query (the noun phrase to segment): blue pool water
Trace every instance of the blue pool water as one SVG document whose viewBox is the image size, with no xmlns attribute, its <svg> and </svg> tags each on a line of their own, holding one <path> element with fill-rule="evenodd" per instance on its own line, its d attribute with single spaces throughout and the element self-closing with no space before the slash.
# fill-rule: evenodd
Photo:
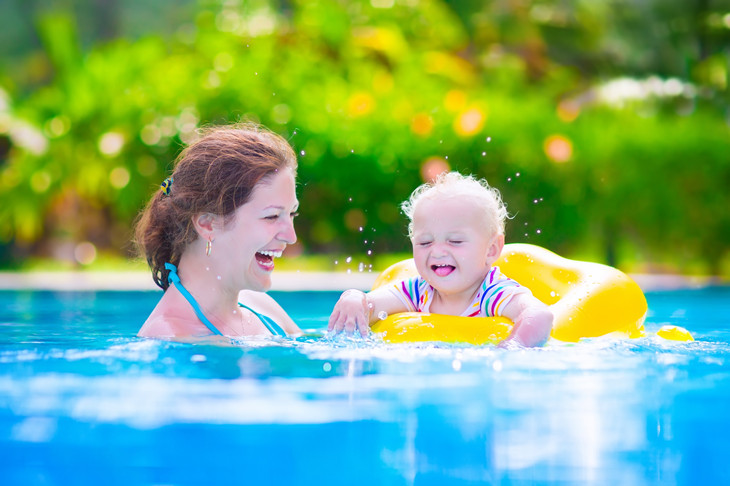
<svg viewBox="0 0 730 486">
<path fill-rule="evenodd" d="M 730 477 L 730 287 L 715 287 L 698 290 L 647 293 L 650 309 L 646 327 L 650 332 L 669 322 L 691 329 L 698 341 L 680 344 L 653 337 L 631 340 L 595 339 L 572 345 L 553 342 L 543 349 L 520 351 L 440 344 L 388 345 L 379 341 L 321 337 L 326 320 L 338 294 L 326 292 L 273 293 L 309 335 L 295 339 L 256 339 L 230 347 L 177 344 L 135 338 L 135 333 L 160 296 L 155 292 L 0 292 L 0 485 L 115 484 L 365 484 L 369 485 L 518 484 L 728 484 Z"/>
</svg>

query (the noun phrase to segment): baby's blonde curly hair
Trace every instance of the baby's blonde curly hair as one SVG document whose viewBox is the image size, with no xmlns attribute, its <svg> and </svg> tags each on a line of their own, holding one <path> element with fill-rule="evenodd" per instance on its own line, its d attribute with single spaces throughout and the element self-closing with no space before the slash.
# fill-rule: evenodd
<svg viewBox="0 0 730 486">
<path fill-rule="evenodd" d="M 490 186 L 485 179 L 477 179 L 471 175 L 463 175 L 457 172 L 446 172 L 441 174 L 432 182 L 423 184 L 414 190 L 408 199 L 401 204 L 401 209 L 409 220 L 409 237 L 413 238 L 413 217 L 415 209 L 419 202 L 425 199 L 430 199 L 442 197 L 465 196 L 469 197 L 483 209 L 488 227 L 493 229 L 493 235 L 505 234 L 505 221 L 509 216 L 505 205 L 498 190 Z"/>
</svg>

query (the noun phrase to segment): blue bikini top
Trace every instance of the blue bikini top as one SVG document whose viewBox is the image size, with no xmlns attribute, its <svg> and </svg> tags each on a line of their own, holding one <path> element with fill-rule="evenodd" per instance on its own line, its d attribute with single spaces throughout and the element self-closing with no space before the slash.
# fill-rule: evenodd
<svg viewBox="0 0 730 486">
<path fill-rule="evenodd" d="M 165 263 L 165 268 L 169 270 L 168 280 L 169 284 L 175 286 L 190 304 L 201 322 L 215 335 L 223 335 L 210 321 L 204 314 L 197 302 L 194 298 L 182 284 L 178 275 L 176 266 L 169 263 Z M 252 312 L 274 336 L 287 336 L 286 332 L 270 317 L 259 313 L 247 306 L 238 302 L 239 307 L 244 308 Z"/>
</svg>

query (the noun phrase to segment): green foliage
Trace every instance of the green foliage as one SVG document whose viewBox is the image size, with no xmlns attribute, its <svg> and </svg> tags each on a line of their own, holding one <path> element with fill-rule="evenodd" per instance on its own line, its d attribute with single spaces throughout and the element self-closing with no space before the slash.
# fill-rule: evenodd
<svg viewBox="0 0 730 486">
<path fill-rule="evenodd" d="M 49 253 L 89 240 L 98 248 L 131 252 L 131 228 L 136 215 L 170 170 L 175 156 L 199 126 L 253 119 L 286 136 L 300 155 L 301 216 L 296 225 L 302 246 L 307 253 L 374 254 L 409 251 L 405 222 L 397 207 L 422 180 L 425 169 L 444 166 L 485 177 L 502 192 L 514 219 L 508 224 L 508 240 L 536 243 L 569 255 L 591 248 L 610 263 L 667 262 L 682 270 L 700 260 L 705 271 L 718 272 L 730 257 L 730 156 L 727 94 L 729 29 L 721 8 L 688 14 L 683 2 L 538 2 L 440 2 L 334 1 L 285 3 L 262 1 L 201 3 L 190 23 L 179 26 L 174 36 L 150 35 L 99 42 L 82 49 L 72 12 L 40 12 L 35 20 L 44 52 L 28 52 L 22 70 L 4 64 L 0 78 L 7 100 L 0 99 L 0 137 L 8 140 L 9 151 L 0 164 L 0 239 L 7 257 Z M 654 52 L 633 29 L 645 19 L 649 38 L 669 19 L 668 43 Z M 694 33 L 687 23 L 703 27 Z"/>
</svg>

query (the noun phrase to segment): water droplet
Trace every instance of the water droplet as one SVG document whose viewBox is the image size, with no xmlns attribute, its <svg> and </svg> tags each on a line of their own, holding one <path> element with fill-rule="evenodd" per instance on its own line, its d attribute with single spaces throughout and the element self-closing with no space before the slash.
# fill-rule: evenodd
<svg viewBox="0 0 730 486">
<path fill-rule="evenodd" d="M 535 232 L 538 234 L 541 234 L 541 229 L 539 229 Z"/>
<path fill-rule="evenodd" d="M 486 156 L 486 152 L 482 152 L 482 156 Z"/>
<path fill-rule="evenodd" d="M 487 142 L 491 142 L 491 137 L 487 137 L 486 140 Z"/>
<path fill-rule="evenodd" d="M 336 266 L 338 264 L 338 260 L 335 260 L 334 263 Z"/>
<path fill-rule="evenodd" d="M 538 202 L 538 199 L 534 199 L 533 202 L 535 204 L 539 203 Z"/>
<path fill-rule="evenodd" d="M 350 274 L 352 273 L 351 270 L 352 269 L 347 269 L 347 272 L 345 273 Z"/>
<path fill-rule="evenodd" d="M 370 255 L 368 256 L 372 255 L 372 250 L 368 250 L 367 253 L 367 255 Z"/>
<path fill-rule="evenodd" d="M 352 261 L 352 257 L 350 256 L 349 255 L 346 259 L 346 263 L 350 263 Z"/>
<path fill-rule="evenodd" d="M 516 177 L 520 177 L 521 174 L 519 172 L 515 174 Z"/>
<path fill-rule="evenodd" d="M 293 135 L 296 135 L 298 133 L 295 131 L 294 130 Z"/>
<path fill-rule="evenodd" d="M 368 240 L 364 240 L 364 244 L 367 244 L 368 242 Z"/>
<path fill-rule="evenodd" d="M 352 202 L 352 197 L 349 197 L 348 200 L 350 202 Z"/>
<path fill-rule="evenodd" d="M 256 77 L 258 74 L 256 71 L 255 73 Z"/>
<path fill-rule="evenodd" d="M 361 227 L 363 226 L 359 227 L 359 231 L 362 232 L 363 231 L 363 227 Z"/>
<path fill-rule="evenodd" d="M 330 372 L 332 368 L 332 365 L 328 362 L 327 362 L 323 364 L 323 371 L 328 372 Z"/>
<path fill-rule="evenodd" d="M 377 316 L 379 320 L 384 320 L 388 317 L 388 313 L 385 311 L 380 311 Z"/>
<path fill-rule="evenodd" d="M 354 149 L 351 149 L 351 153 L 354 153 Z"/>
<path fill-rule="evenodd" d="M 365 266 L 363 262 L 360 262 L 358 266 L 358 271 L 362 273 L 364 270 Z"/>
<path fill-rule="evenodd" d="M 557 295 L 555 291 L 551 291 L 550 294 L 551 297 L 556 297 L 556 295 Z"/>
<path fill-rule="evenodd" d="M 306 154 L 307 153 L 303 150 L 300 152 L 301 156 L 305 156 Z"/>
<path fill-rule="evenodd" d="M 511 182 L 512 180 L 511 176 L 510 178 L 509 176 L 507 179 L 508 182 Z"/>
</svg>

